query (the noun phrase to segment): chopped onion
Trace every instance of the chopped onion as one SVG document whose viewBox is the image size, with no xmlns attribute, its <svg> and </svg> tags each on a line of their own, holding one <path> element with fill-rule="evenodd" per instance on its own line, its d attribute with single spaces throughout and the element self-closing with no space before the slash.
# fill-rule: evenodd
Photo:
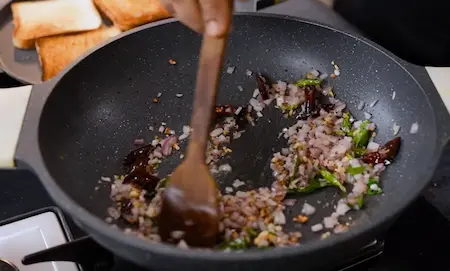
<svg viewBox="0 0 450 271">
<path fill-rule="evenodd" d="M 228 164 L 224 164 L 219 166 L 219 171 L 226 172 L 230 172 L 232 169 L 232 167 Z"/>
<path fill-rule="evenodd" d="M 295 199 L 285 199 L 283 202 L 284 205 L 287 206 L 294 206 L 296 204 L 297 200 Z"/>
<path fill-rule="evenodd" d="M 110 177 L 106 177 L 102 176 L 101 179 L 101 181 L 107 182 L 111 182 L 111 178 Z"/>
<path fill-rule="evenodd" d="M 229 74 L 233 74 L 235 71 L 235 67 L 234 66 L 230 66 L 228 67 L 226 72 Z"/>
<path fill-rule="evenodd" d="M 335 75 L 338 76 L 340 75 L 340 70 L 339 69 L 335 69 L 334 72 Z"/>
<path fill-rule="evenodd" d="M 357 108 L 358 110 L 362 110 L 364 108 L 365 104 L 365 102 L 364 101 L 360 101 Z"/>
<path fill-rule="evenodd" d="M 322 230 L 323 230 L 324 227 L 323 226 L 320 222 L 319 224 L 316 224 L 311 227 L 311 230 L 314 232 L 318 232 Z"/>
<path fill-rule="evenodd" d="M 397 92 L 393 91 L 392 95 L 392 99 L 393 101 L 396 97 L 396 93 Z"/>
<path fill-rule="evenodd" d="M 373 107 L 377 104 L 378 100 L 374 100 L 372 103 L 371 102 L 369 106 L 372 107 Z"/>
<path fill-rule="evenodd" d="M 259 111 L 256 113 L 259 118 L 263 117 L 263 114 Z"/>
<path fill-rule="evenodd" d="M 320 75 L 319 78 L 323 80 L 327 78 L 328 76 L 328 74 L 324 73 Z"/>
<path fill-rule="evenodd" d="M 338 225 L 334 228 L 334 233 L 337 234 L 343 233 L 348 231 L 349 230 L 349 226 L 340 224 Z"/>
<path fill-rule="evenodd" d="M 358 159 L 351 159 L 349 162 L 352 168 L 353 167 L 360 167 L 361 165 Z"/>
<path fill-rule="evenodd" d="M 177 142 L 177 138 L 175 136 L 172 136 L 165 138 L 161 143 L 162 150 L 161 151 L 163 155 L 167 156 L 171 154 L 173 145 Z"/>
<path fill-rule="evenodd" d="M 163 133 L 165 128 L 164 126 L 160 126 L 158 130 L 160 133 Z"/>
<path fill-rule="evenodd" d="M 367 146 L 367 150 L 370 152 L 372 152 L 377 151 L 380 146 L 380 144 L 376 143 L 372 141 L 373 142 L 369 142 Z"/>
<path fill-rule="evenodd" d="M 157 96 L 157 98 L 160 98 L 162 95 L 162 93 L 158 93 Z"/>
<path fill-rule="evenodd" d="M 364 112 L 364 117 L 367 121 L 368 120 L 372 118 L 372 115 L 370 113 L 366 112 Z"/>
<path fill-rule="evenodd" d="M 245 131 L 237 131 L 239 132 L 234 132 L 233 135 L 233 139 L 237 139 L 241 137 L 243 132 Z"/>
<path fill-rule="evenodd" d="M 183 127 L 183 134 L 190 134 L 191 130 L 191 127 L 187 125 L 186 125 L 184 126 Z"/>
<path fill-rule="evenodd" d="M 251 75 L 252 77 L 253 72 L 247 69 L 246 71 L 246 75 L 250 77 Z"/>
<path fill-rule="evenodd" d="M 301 212 L 306 215 L 312 215 L 316 212 L 316 208 L 313 206 L 305 202 L 304 204 Z"/>
<path fill-rule="evenodd" d="M 346 104 L 341 102 L 339 102 L 335 104 L 335 108 L 334 111 L 336 112 L 340 112 L 346 108 Z"/>
<path fill-rule="evenodd" d="M 240 92 L 243 92 L 244 90 L 242 86 L 239 86 L 237 87 Z"/>
<path fill-rule="evenodd" d="M 233 188 L 231 187 L 225 187 L 225 192 L 228 193 L 232 193 L 233 192 Z"/>
<path fill-rule="evenodd" d="M 394 136 L 398 134 L 400 130 L 400 126 L 395 123 L 394 123 L 392 128 L 393 130 L 393 132 Z"/>
<path fill-rule="evenodd" d="M 180 98 L 184 96 L 182 95 L 184 94 L 178 93 L 177 92 L 176 97 Z"/>
<path fill-rule="evenodd" d="M 144 143 L 144 139 L 135 139 L 134 141 L 134 145 L 143 145 Z"/>
<path fill-rule="evenodd" d="M 333 216 L 326 217 L 323 219 L 323 223 L 326 229 L 327 228 L 334 228 L 338 223 L 339 225 L 339 223 L 336 217 L 332 215 Z"/>
<path fill-rule="evenodd" d="M 171 233 L 171 237 L 174 239 L 180 239 L 184 236 L 185 232 L 183 231 L 172 231 Z"/>
<path fill-rule="evenodd" d="M 314 77 L 317 78 L 318 77 L 320 73 L 318 71 L 313 69 L 313 71 L 312 69 L 309 73 Z"/>
<path fill-rule="evenodd" d="M 237 179 L 235 180 L 234 181 L 232 185 L 234 188 L 237 188 L 244 185 L 246 184 L 238 179 Z"/>
<path fill-rule="evenodd" d="M 255 111 L 262 111 L 264 107 L 263 106 L 259 101 L 253 98 L 249 100 L 249 102 L 251 106 L 252 106 Z"/>
<path fill-rule="evenodd" d="M 236 194 L 237 197 L 242 198 L 247 198 L 248 195 L 247 192 L 241 191 L 237 191 Z"/>
<path fill-rule="evenodd" d="M 383 169 L 384 171 L 385 165 L 381 163 L 379 163 L 374 166 L 374 171 L 377 172 L 381 172 Z"/>
<path fill-rule="evenodd" d="M 177 245 L 178 248 L 185 249 L 189 249 L 189 247 L 187 243 L 183 240 L 180 240 L 178 244 Z"/>
<path fill-rule="evenodd" d="M 259 89 L 255 89 L 252 96 L 254 98 L 258 97 L 258 96 L 260 93 Z"/>
<path fill-rule="evenodd" d="M 336 214 L 341 216 L 346 214 L 351 208 L 344 202 L 340 201 L 337 206 L 336 209 Z"/>
<path fill-rule="evenodd" d="M 218 128 L 214 130 L 210 133 L 211 138 L 212 137 L 216 137 L 222 134 L 224 130 L 223 128 Z"/>
<path fill-rule="evenodd" d="M 412 124 L 410 129 L 410 133 L 412 134 L 416 134 L 418 132 L 419 126 L 417 122 L 416 122 Z"/>
<path fill-rule="evenodd" d="M 239 115 L 243 108 L 241 106 L 237 108 L 235 112 L 235 115 Z"/>
<path fill-rule="evenodd" d="M 114 219 L 118 219 L 120 216 L 120 214 L 118 210 L 112 207 L 109 207 L 107 210 L 109 216 Z"/>
<path fill-rule="evenodd" d="M 275 211 L 274 211 L 272 215 L 273 215 L 274 223 L 277 224 L 282 225 L 286 224 L 286 218 L 284 214 L 281 210 L 277 210 Z"/>
<path fill-rule="evenodd" d="M 223 143 L 227 141 L 227 137 L 224 135 L 222 134 L 217 137 L 217 138 L 219 142 L 219 143 Z"/>
</svg>

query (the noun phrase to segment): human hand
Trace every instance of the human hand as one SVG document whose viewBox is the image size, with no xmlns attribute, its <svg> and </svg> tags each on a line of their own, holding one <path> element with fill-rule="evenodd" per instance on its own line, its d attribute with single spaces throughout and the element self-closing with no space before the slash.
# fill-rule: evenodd
<svg viewBox="0 0 450 271">
<path fill-rule="evenodd" d="M 183 24 L 200 33 L 215 37 L 223 37 L 230 29 L 232 13 L 232 8 L 233 0 L 159 0 L 172 15 L 180 20 Z"/>
</svg>

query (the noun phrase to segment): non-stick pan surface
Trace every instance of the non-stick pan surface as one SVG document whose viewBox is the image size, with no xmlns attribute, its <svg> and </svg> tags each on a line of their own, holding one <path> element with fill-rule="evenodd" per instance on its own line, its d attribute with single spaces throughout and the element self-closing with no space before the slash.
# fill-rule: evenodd
<svg viewBox="0 0 450 271">
<path fill-rule="evenodd" d="M 369 43 L 326 27 L 296 19 L 265 15 L 242 15 L 235 18 L 234 29 L 231 35 L 225 65 L 237 67 L 234 74 L 223 74 L 217 103 L 246 104 L 256 86 L 254 79 L 246 76 L 246 69 L 262 73 L 274 80 L 294 81 L 313 68 L 328 73 L 332 71 L 331 61 L 338 63 L 341 68 L 341 75 L 330 81 L 338 97 L 346 102 L 350 111 L 358 118 L 363 118 L 363 113 L 355 108 L 360 101 L 371 102 L 378 99 L 376 107 L 366 109 L 378 126 L 377 140 L 382 143 L 393 137 L 392 127 L 394 123 L 401 126 L 402 148 L 398 158 L 383 175 L 384 195 L 367 198 L 365 210 L 351 214 L 354 225 L 350 232 L 320 241 L 317 234 L 310 233 L 309 227 L 331 212 L 333 206 L 340 196 L 336 189 L 328 188 L 314 194 L 294 196 L 300 201 L 288 211 L 289 219 L 300 211 L 302 203 L 306 201 L 316 206 L 318 210 L 309 225 L 300 229 L 304 235 L 302 246 L 295 248 L 226 254 L 219 252 L 204 252 L 180 250 L 164 245 L 155 245 L 124 234 L 103 222 L 110 204 L 108 184 L 96 190 L 100 177 L 120 173 L 122 157 L 133 147 L 134 138 L 144 138 L 148 143 L 156 133 L 148 127 L 158 127 L 162 121 L 179 132 L 189 121 L 197 62 L 201 37 L 177 22 L 161 23 L 157 27 L 145 26 L 114 41 L 91 54 L 53 81 L 34 90 L 31 98 L 51 92 L 40 116 L 28 117 L 28 124 L 39 118 L 38 140 L 27 135 L 27 143 L 19 145 L 19 156 L 35 169 L 53 198 L 83 226 L 99 242 L 121 256 L 152 268 L 184 268 L 188 266 L 194 270 L 232 270 L 254 268 L 265 270 L 293 267 L 308 270 L 329 264 L 352 252 L 371 238 L 420 193 L 431 176 L 440 154 L 443 140 L 439 139 L 436 113 L 448 115 L 436 93 L 424 91 L 417 81 L 395 60 Z M 256 127 L 248 130 L 233 146 L 231 164 L 234 172 L 217 179 L 223 189 L 237 178 L 247 182 L 243 189 L 267 186 L 272 181 L 269 163 L 273 152 L 280 150 L 284 143 L 277 138 L 279 132 L 288 124 L 276 109 L 268 109 Z M 176 157 L 161 168 L 161 175 L 169 173 L 179 161 Z M 419 133 L 413 135 L 408 132 L 411 124 L 419 123 Z M 159 92 L 163 93 L 159 103 L 152 103 L 153 99 Z M 169 58 L 177 61 L 176 65 L 169 65 Z M 245 91 L 240 93 L 237 86 L 242 86 Z M 29 111 L 40 107 L 30 105 Z M 176 97 L 177 92 L 185 95 L 180 98 Z M 392 99 L 392 92 L 396 91 L 396 98 Z M 290 222 L 287 228 L 295 228 Z"/>
</svg>

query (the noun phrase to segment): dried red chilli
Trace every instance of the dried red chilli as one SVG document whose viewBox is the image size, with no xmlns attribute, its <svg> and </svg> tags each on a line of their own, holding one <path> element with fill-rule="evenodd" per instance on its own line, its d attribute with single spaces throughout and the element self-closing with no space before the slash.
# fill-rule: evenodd
<svg viewBox="0 0 450 271">
<path fill-rule="evenodd" d="M 309 116 L 316 117 L 318 116 L 318 114 L 316 99 L 316 90 L 315 86 L 305 86 L 305 97 L 306 95 L 305 110 L 298 117 L 299 119 L 306 120 Z"/>
<path fill-rule="evenodd" d="M 259 92 L 263 100 L 267 100 L 271 97 L 269 97 L 269 93 L 268 91 L 270 87 L 266 84 L 266 79 L 261 75 L 258 74 L 255 76 Z"/>
<path fill-rule="evenodd" d="M 143 189 L 150 193 L 154 191 L 159 181 L 159 178 L 153 175 L 151 171 L 152 169 L 149 165 L 149 157 L 154 150 L 156 150 L 154 146 L 149 144 L 131 151 L 125 158 L 123 162 L 123 165 L 127 172 L 124 179 L 123 184 L 131 184 L 135 188 L 139 190 Z"/>
<path fill-rule="evenodd" d="M 126 184 L 130 184 L 135 188 L 139 190 L 143 189 L 149 192 L 152 192 L 156 187 L 160 179 L 157 177 L 153 175 L 143 166 L 136 166 L 132 168 L 132 169 L 126 176 L 124 179 L 123 183 Z"/>
<path fill-rule="evenodd" d="M 133 166 L 138 165 L 147 165 L 149 160 L 149 155 L 153 152 L 155 148 L 152 144 L 148 144 L 133 150 L 129 152 L 123 161 L 123 166 L 126 171 L 130 171 Z"/>
<path fill-rule="evenodd" d="M 366 163 L 369 164 L 374 164 L 383 163 L 387 161 L 392 161 L 397 155 L 399 151 L 401 143 L 401 137 L 396 137 L 390 141 L 385 144 L 384 146 L 380 147 L 378 151 L 372 152 L 367 153 L 363 155 L 361 159 Z"/>
</svg>

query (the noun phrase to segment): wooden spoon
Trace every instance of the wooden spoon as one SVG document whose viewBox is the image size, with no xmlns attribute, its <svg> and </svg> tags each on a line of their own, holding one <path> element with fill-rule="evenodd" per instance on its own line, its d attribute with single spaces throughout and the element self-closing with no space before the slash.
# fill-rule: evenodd
<svg viewBox="0 0 450 271">
<path fill-rule="evenodd" d="M 191 125 L 193 129 L 185 159 L 174 171 L 162 196 L 162 208 L 160 218 L 159 232 L 162 239 L 166 241 L 179 237 L 192 246 L 202 246 L 206 247 L 216 245 L 220 216 L 218 205 L 218 191 L 214 180 L 205 162 L 205 153 L 207 146 L 210 129 L 210 123 L 213 117 L 213 110 L 216 100 L 216 92 L 223 63 L 223 57 L 226 44 L 226 38 L 213 38 L 205 35 L 203 39 L 199 62 Z"/>
</svg>

